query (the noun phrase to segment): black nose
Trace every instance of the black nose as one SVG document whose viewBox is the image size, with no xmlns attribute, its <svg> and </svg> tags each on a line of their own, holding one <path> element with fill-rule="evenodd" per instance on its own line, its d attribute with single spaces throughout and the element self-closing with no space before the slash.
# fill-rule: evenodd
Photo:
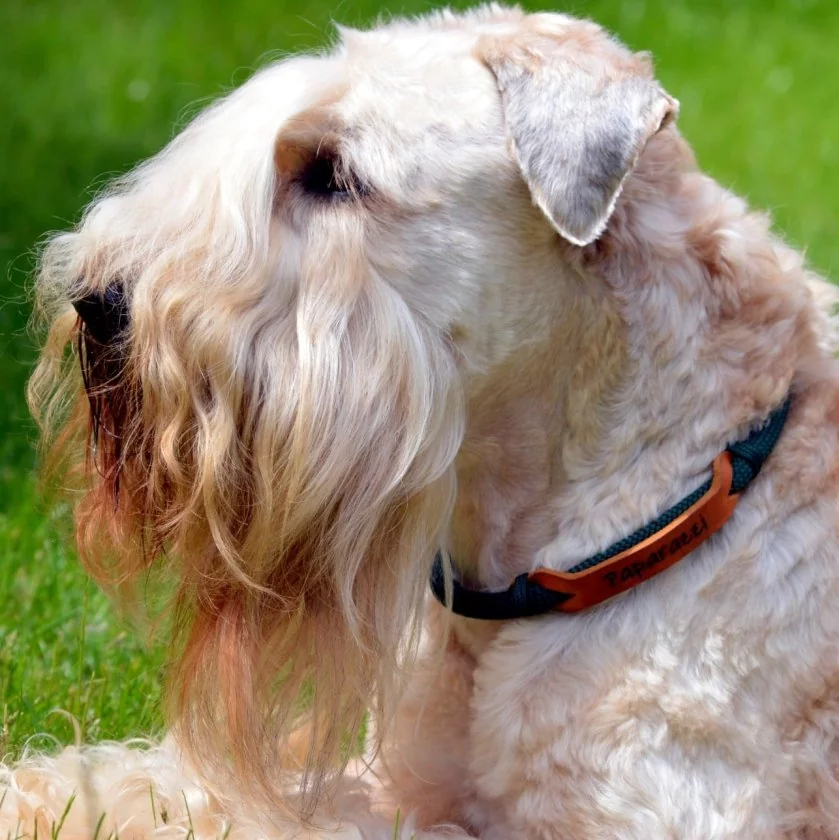
<svg viewBox="0 0 839 840">
<path fill-rule="evenodd" d="M 129 321 L 129 311 L 124 289 L 121 283 L 112 283 L 102 292 L 95 292 L 72 302 L 89 335 L 102 345 L 110 344 L 127 328 Z"/>
</svg>

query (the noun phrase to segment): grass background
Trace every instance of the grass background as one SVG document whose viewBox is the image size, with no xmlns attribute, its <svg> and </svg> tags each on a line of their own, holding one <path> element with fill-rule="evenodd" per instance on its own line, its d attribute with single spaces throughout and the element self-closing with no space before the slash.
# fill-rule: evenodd
<svg viewBox="0 0 839 840">
<path fill-rule="evenodd" d="M 0 710 L 0 754 L 16 754 L 33 733 L 49 733 L 63 741 L 72 740 L 73 728 L 55 709 L 67 710 L 79 720 L 85 740 L 149 734 L 159 728 L 160 651 L 144 649 L 77 567 L 66 528 L 67 510 L 47 509 L 39 500 L 34 480 L 34 435 L 22 393 L 35 351 L 26 334 L 27 293 L 36 245 L 45 232 L 70 226 L 98 184 L 159 149 L 197 104 L 246 79 L 255 68 L 281 53 L 322 45 L 330 36 L 330 19 L 360 26 L 383 12 L 374 0 L 310 0 L 306 3 L 272 0 L 3 0 L 0 10 Z M 556 8 L 596 18 L 633 47 L 653 51 L 664 86 L 682 101 L 681 128 L 696 147 L 702 165 L 719 179 L 774 214 L 778 226 L 827 274 L 839 272 L 839 113 L 836 81 L 839 2 L 828 0 L 574 0 Z M 388 14 L 417 13 L 431 7 L 428 3 L 404 2 L 388 6 Z"/>
</svg>

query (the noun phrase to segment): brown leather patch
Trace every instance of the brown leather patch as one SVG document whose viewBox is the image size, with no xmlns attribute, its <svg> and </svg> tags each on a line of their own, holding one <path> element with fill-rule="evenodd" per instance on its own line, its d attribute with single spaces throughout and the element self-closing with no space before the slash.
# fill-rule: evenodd
<svg viewBox="0 0 839 840">
<path fill-rule="evenodd" d="M 697 502 L 666 527 L 633 547 L 590 569 L 576 573 L 559 572 L 547 569 L 538 569 L 529 575 L 529 579 L 552 591 L 569 593 L 573 596 L 556 607 L 559 612 L 577 612 L 598 604 L 647 580 L 675 564 L 721 528 L 731 515 L 740 495 L 729 495 L 733 473 L 730 455 L 726 450 L 714 460 L 712 486 Z"/>
</svg>

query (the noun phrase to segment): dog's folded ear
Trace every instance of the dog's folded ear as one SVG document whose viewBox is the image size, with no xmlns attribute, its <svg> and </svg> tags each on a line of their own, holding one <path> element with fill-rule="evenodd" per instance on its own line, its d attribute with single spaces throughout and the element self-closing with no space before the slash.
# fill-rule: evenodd
<svg viewBox="0 0 839 840">
<path fill-rule="evenodd" d="M 495 76 L 501 94 L 503 112 L 515 159 L 536 203 L 563 237 L 575 245 L 585 246 L 599 237 L 606 226 L 624 183 L 650 137 L 677 117 L 679 103 L 667 94 L 654 79 L 648 57 L 627 53 L 595 26 L 574 21 L 566 28 L 555 25 L 547 32 L 533 31 L 505 37 L 486 37 L 479 42 L 478 54 Z"/>
</svg>

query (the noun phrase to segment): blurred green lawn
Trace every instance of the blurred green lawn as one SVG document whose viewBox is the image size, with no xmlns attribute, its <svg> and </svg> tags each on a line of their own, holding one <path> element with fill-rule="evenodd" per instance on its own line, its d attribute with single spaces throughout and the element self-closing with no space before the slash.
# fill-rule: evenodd
<svg viewBox="0 0 839 840">
<path fill-rule="evenodd" d="M 25 328 L 33 249 L 45 232 L 71 225 L 93 190 L 107 178 L 159 149 L 199 103 L 246 79 L 254 68 L 283 53 L 321 45 L 330 37 L 330 19 L 361 25 L 383 12 L 373 0 L 311 0 L 306 4 L 271 0 L 4 0 L 0 14 L 0 193 L 0 275 L 0 607 L 0 754 L 19 750 L 27 736 L 46 731 L 65 741 L 73 737 L 72 727 L 54 708 L 69 711 L 81 722 L 85 739 L 147 734 L 159 727 L 160 653 L 143 649 L 77 568 L 66 532 L 66 510 L 47 511 L 39 501 L 32 476 L 34 435 L 23 401 L 23 387 L 34 356 Z M 598 19 L 635 48 L 653 51 L 664 86 L 682 101 L 681 126 L 706 169 L 759 206 L 772 210 L 779 227 L 824 271 L 839 270 L 839 109 L 836 105 L 839 3 L 829 0 L 580 0 L 558 8 Z M 388 13 L 416 13 L 431 7 L 417 1 L 388 7 Z"/>
</svg>

